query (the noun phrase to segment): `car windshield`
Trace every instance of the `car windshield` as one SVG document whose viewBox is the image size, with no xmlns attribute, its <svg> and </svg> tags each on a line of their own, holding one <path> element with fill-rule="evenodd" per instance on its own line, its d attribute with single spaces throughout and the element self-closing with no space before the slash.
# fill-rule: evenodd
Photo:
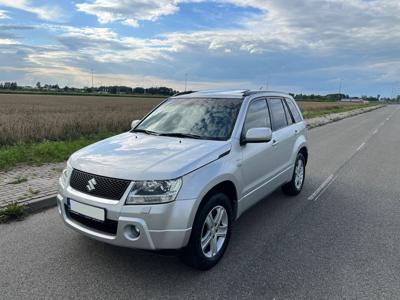
<svg viewBox="0 0 400 300">
<path fill-rule="evenodd" d="M 149 134 L 193 138 L 219 140 L 225 140 L 229 139 L 242 103 L 242 99 L 184 98 L 173 98 L 168 100 L 157 108 L 142 121 L 133 131 L 142 132 Z"/>
</svg>

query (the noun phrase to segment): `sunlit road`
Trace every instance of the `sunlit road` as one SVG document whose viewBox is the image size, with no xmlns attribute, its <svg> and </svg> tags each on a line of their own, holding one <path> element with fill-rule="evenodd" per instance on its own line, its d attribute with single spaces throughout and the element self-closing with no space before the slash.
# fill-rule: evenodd
<svg viewBox="0 0 400 300">
<path fill-rule="evenodd" d="M 0 299 L 113 298 L 230 298 L 301 299 L 345 298 L 389 299 L 400 298 L 400 106 L 388 106 L 381 109 L 344 120 L 309 131 L 310 157 L 304 190 L 299 197 L 290 198 L 277 191 L 244 214 L 234 225 L 230 246 L 223 260 L 213 270 L 202 272 L 188 268 L 173 256 L 162 256 L 149 252 L 118 248 L 89 239 L 64 227 L 55 208 L 29 217 L 25 220 L 0 226 Z"/>
</svg>

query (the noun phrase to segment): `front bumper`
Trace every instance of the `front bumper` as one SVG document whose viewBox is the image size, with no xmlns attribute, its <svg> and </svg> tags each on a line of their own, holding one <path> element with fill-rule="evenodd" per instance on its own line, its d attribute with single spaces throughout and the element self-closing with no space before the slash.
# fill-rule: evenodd
<svg viewBox="0 0 400 300">
<path fill-rule="evenodd" d="M 179 249 L 185 247 L 189 240 L 191 232 L 191 226 L 190 217 L 194 206 L 195 200 L 178 200 L 170 203 L 153 205 L 124 205 L 125 194 L 120 201 L 107 200 L 94 197 L 75 190 L 70 187 L 63 187 L 60 181 L 60 189 L 57 198 L 58 211 L 62 219 L 67 226 L 87 236 L 103 242 L 119 246 L 132 248 L 153 250 L 162 249 Z M 106 218 L 117 224 L 116 234 L 108 233 L 82 223 L 73 218 L 67 210 L 67 199 L 72 199 L 79 202 L 101 208 L 106 209 Z M 132 230 L 133 226 L 140 231 L 138 236 L 132 234 Z"/>
</svg>

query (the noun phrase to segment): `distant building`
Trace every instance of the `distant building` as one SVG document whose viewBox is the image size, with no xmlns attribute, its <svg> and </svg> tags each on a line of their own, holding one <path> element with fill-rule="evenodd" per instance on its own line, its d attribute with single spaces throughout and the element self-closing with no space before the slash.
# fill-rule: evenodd
<svg viewBox="0 0 400 300">
<path fill-rule="evenodd" d="M 367 101 L 361 98 L 353 97 L 351 98 L 343 98 L 339 101 L 344 102 L 348 102 L 363 103 L 367 103 L 370 101 Z"/>
</svg>

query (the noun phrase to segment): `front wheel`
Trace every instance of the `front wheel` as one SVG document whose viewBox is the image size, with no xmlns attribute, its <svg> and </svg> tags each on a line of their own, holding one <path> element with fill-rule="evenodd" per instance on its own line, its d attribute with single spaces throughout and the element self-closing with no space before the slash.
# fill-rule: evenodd
<svg viewBox="0 0 400 300">
<path fill-rule="evenodd" d="M 217 264 L 222 257 L 228 245 L 231 232 L 232 208 L 228 197 L 222 193 L 216 193 L 206 200 L 205 204 L 201 206 L 193 226 L 189 244 L 184 250 L 182 257 L 183 261 L 193 267 L 202 270 L 208 270 Z"/>
<path fill-rule="evenodd" d="M 300 193 L 302 189 L 304 183 L 305 175 L 305 159 L 302 153 L 298 153 L 295 163 L 294 171 L 292 177 L 291 181 L 286 184 L 282 187 L 283 192 L 288 195 L 294 196 Z"/>
</svg>

